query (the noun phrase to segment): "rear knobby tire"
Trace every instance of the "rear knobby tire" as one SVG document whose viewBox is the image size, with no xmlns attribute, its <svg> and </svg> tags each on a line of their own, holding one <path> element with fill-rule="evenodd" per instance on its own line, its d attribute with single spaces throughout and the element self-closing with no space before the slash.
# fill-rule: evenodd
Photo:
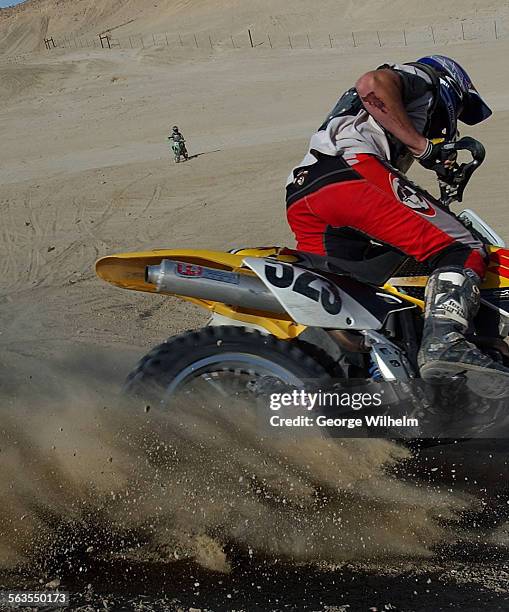
<svg viewBox="0 0 509 612">
<path fill-rule="evenodd" d="M 326 365 L 321 363 L 316 355 L 311 355 L 296 341 L 282 341 L 271 335 L 266 335 L 257 331 L 235 326 L 209 326 L 196 331 L 188 332 L 171 338 L 153 349 L 141 359 L 137 366 L 129 375 L 124 389 L 131 395 L 148 398 L 164 394 L 169 398 L 200 373 L 207 373 L 207 362 L 211 360 L 210 371 L 221 369 L 221 360 L 223 355 L 228 370 L 227 360 L 234 356 L 236 365 L 245 363 L 246 371 L 252 371 L 259 375 L 267 375 L 267 366 L 272 376 L 288 384 L 293 385 L 310 381 L 318 385 L 324 385 L 332 379 Z M 180 383 L 180 388 L 174 386 Z"/>
</svg>

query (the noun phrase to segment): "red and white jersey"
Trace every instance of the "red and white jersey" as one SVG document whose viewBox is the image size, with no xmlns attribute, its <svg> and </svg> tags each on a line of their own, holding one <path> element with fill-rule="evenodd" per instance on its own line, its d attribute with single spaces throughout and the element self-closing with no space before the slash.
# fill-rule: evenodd
<svg viewBox="0 0 509 612">
<path fill-rule="evenodd" d="M 401 170 L 406 171 L 409 167 L 401 167 L 397 160 L 391 159 L 392 155 L 391 147 L 386 132 L 362 106 L 355 114 L 346 114 L 338 116 L 331 116 L 324 126 L 312 135 L 309 145 L 308 152 L 298 167 L 307 166 L 316 163 L 317 159 L 310 151 L 315 150 L 330 156 L 342 155 L 346 161 L 354 160 L 356 154 L 369 154 L 390 162 Z M 413 124 L 418 132 L 423 133 L 428 122 L 434 101 L 432 81 L 428 74 L 414 65 L 394 64 L 383 65 L 393 69 L 400 75 L 403 87 L 402 94 L 405 108 Z M 293 182 L 294 176 L 293 170 L 288 179 L 288 183 Z M 352 96 L 358 95 L 353 91 Z"/>
</svg>

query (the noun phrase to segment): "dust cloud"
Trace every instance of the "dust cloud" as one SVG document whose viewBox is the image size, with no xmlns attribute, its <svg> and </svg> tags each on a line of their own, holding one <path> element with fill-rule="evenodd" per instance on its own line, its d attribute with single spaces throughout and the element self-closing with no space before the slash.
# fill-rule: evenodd
<svg viewBox="0 0 509 612">
<path fill-rule="evenodd" d="M 2 386 L 0 434 L 0 569 L 28 568 L 46 575 L 80 573 L 95 559 L 128 558 L 166 562 L 190 558 L 209 570 L 229 572 L 229 550 L 302 562 L 334 562 L 391 557 L 421 557 L 430 555 L 433 547 L 456 539 L 454 526 L 463 510 L 475 506 L 474 496 L 453 492 L 448 486 L 398 478 L 399 467 L 410 459 L 409 451 L 389 441 L 351 439 L 337 440 L 315 437 L 303 439 L 263 437 L 251 407 L 240 401 L 208 402 L 193 396 L 169 410 L 123 397 L 105 372 L 91 376 L 83 364 L 73 363 L 73 371 L 45 377 L 46 384 Z"/>
</svg>

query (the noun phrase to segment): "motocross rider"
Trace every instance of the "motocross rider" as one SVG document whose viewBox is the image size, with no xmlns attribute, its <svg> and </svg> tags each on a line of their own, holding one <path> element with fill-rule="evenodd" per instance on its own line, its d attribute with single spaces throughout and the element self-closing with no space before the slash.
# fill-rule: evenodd
<svg viewBox="0 0 509 612">
<path fill-rule="evenodd" d="M 353 87 L 343 94 L 323 124 L 311 138 L 308 152 L 300 165 L 292 171 L 286 186 L 287 217 L 300 250 L 346 259 L 362 259 L 362 253 L 355 254 L 355 247 L 369 239 L 392 247 L 420 262 L 427 263 L 431 271 L 425 292 L 425 318 L 422 343 L 417 357 L 421 375 L 425 379 L 439 378 L 460 373 L 489 374 L 486 378 L 509 383 L 509 371 L 479 350 L 465 339 L 465 334 L 480 305 L 479 286 L 487 267 L 486 253 L 482 244 L 451 214 L 439 205 L 437 201 L 406 178 L 405 174 L 414 160 L 443 177 L 455 162 L 455 155 L 443 147 L 458 138 L 457 120 L 472 126 L 481 122 L 493 114 L 465 71 L 455 60 L 439 55 L 431 55 L 407 64 L 385 64 L 361 76 Z"/>
<path fill-rule="evenodd" d="M 188 156 L 187 150 L 185 144 L 185 139 L 183 135 L 179 130 L 178 126 L 172 126 L 172 131 L 168 137 L 168 139 L 174 143 L 181 143 L 182 154 L 187 160 Z"/>
</svg>

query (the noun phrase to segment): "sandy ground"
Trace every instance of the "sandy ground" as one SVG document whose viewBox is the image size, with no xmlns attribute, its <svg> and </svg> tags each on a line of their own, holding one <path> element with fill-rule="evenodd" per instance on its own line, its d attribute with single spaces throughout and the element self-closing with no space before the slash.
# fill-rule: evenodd
<svg viewBox="0 0 509 612">
<path fill-rule="evenodd" d="M 430 50 L 423 48 L 342 52 L 336 50 L 252 51 L 177 54 L 163 48 L 146 51 L 77 52 L 35 56 L 29 63 L 0 66 L 0 217 L 0 378 L 5 416 L 12 417 L 13 398 L 37 409 L 37 394 L 59 385 L 68 388 L 67 376 L 80 377 L 80 384 L 99 386 L 97 375 L 115 388 L 141 355 L 168 335 L 204 324 L 205 314 L 175 300 L 120 291 L 100 283 L 92 271 L 95 260 L 106 253 L 164 247 L 227 249 L 244 245 L 293 244 L 284 217 L 283 186 L 290 168 L 302 158 L 308 138 L 341 93 L 362 72 L 386 60 L 409 61 Z M 506 504 L 505 448 L 497 448 L 495 468 L 492 451 L 465 447 L 447 460 L 475 483 L 474 490 L 442 473 L 444 491 L 465 492 L 484 503 L 490 511 L 481 532 L 469 531 L 468 545 L 456 545 L 461 536 L 443 537 L 415 527 L 412 511 L 391 533 L 396 540 L 412 539 L 411 551 L 375 561 L 360 560 L 317 563 L 321 556 L 294 565 L 265 545 L 252 554 L 247 536 L 231 555 L 231 572 L 225 575 L 182 561 L 171 564 L 150 560 L 98 559 L 81 574 L 74 567 L 59 571 L 76 596 L 76 609 L 99 609 L 105 600 L 112 610 L 126 609 L 297 610 L 505 610 L 509 605 L 505 515 L 498 506 Z M 468 131 L 486 143 L 489 157 L 468 191 L 464 206 L 476 209 L 508 239 L 506 172 L 509 143 L 509 90 L 506 85 L 508 44 L 502 41 L 480 45 L 464 44 L 441 49 L 465 62 L 496 112 L 483 128 Z M 168 127 L 177 123 L 187 137 L 191 159 L 187 164 L 174 165 L 165 142 Z M 436 456 L 430 451 L 414 462 L 407 459 L 401 479 L 415 481 L 419 508 L 430 493 L 422 483 L 424 458 Z M 53 577 L 42 573 L 26 576 L 3 574 L 5 585 L 33 584 Z M 411 534 L 427 549 L 435 547 L 436 556 L 425 561 Z M 435 520 L 427 507 L 420 516 L 424 525 Z M 386 451 L 373 465 L 386 465 L 392 452 Z M 418 171 L 415 176 L 431 187 L 431 178 Z M 376 505 L 367 507 L 366 514 L 379 512 Z M 443 521 L 452 520 L 445 510 Z M 148 600 L 137 596 L 142 589 Z"/>
</svg>

